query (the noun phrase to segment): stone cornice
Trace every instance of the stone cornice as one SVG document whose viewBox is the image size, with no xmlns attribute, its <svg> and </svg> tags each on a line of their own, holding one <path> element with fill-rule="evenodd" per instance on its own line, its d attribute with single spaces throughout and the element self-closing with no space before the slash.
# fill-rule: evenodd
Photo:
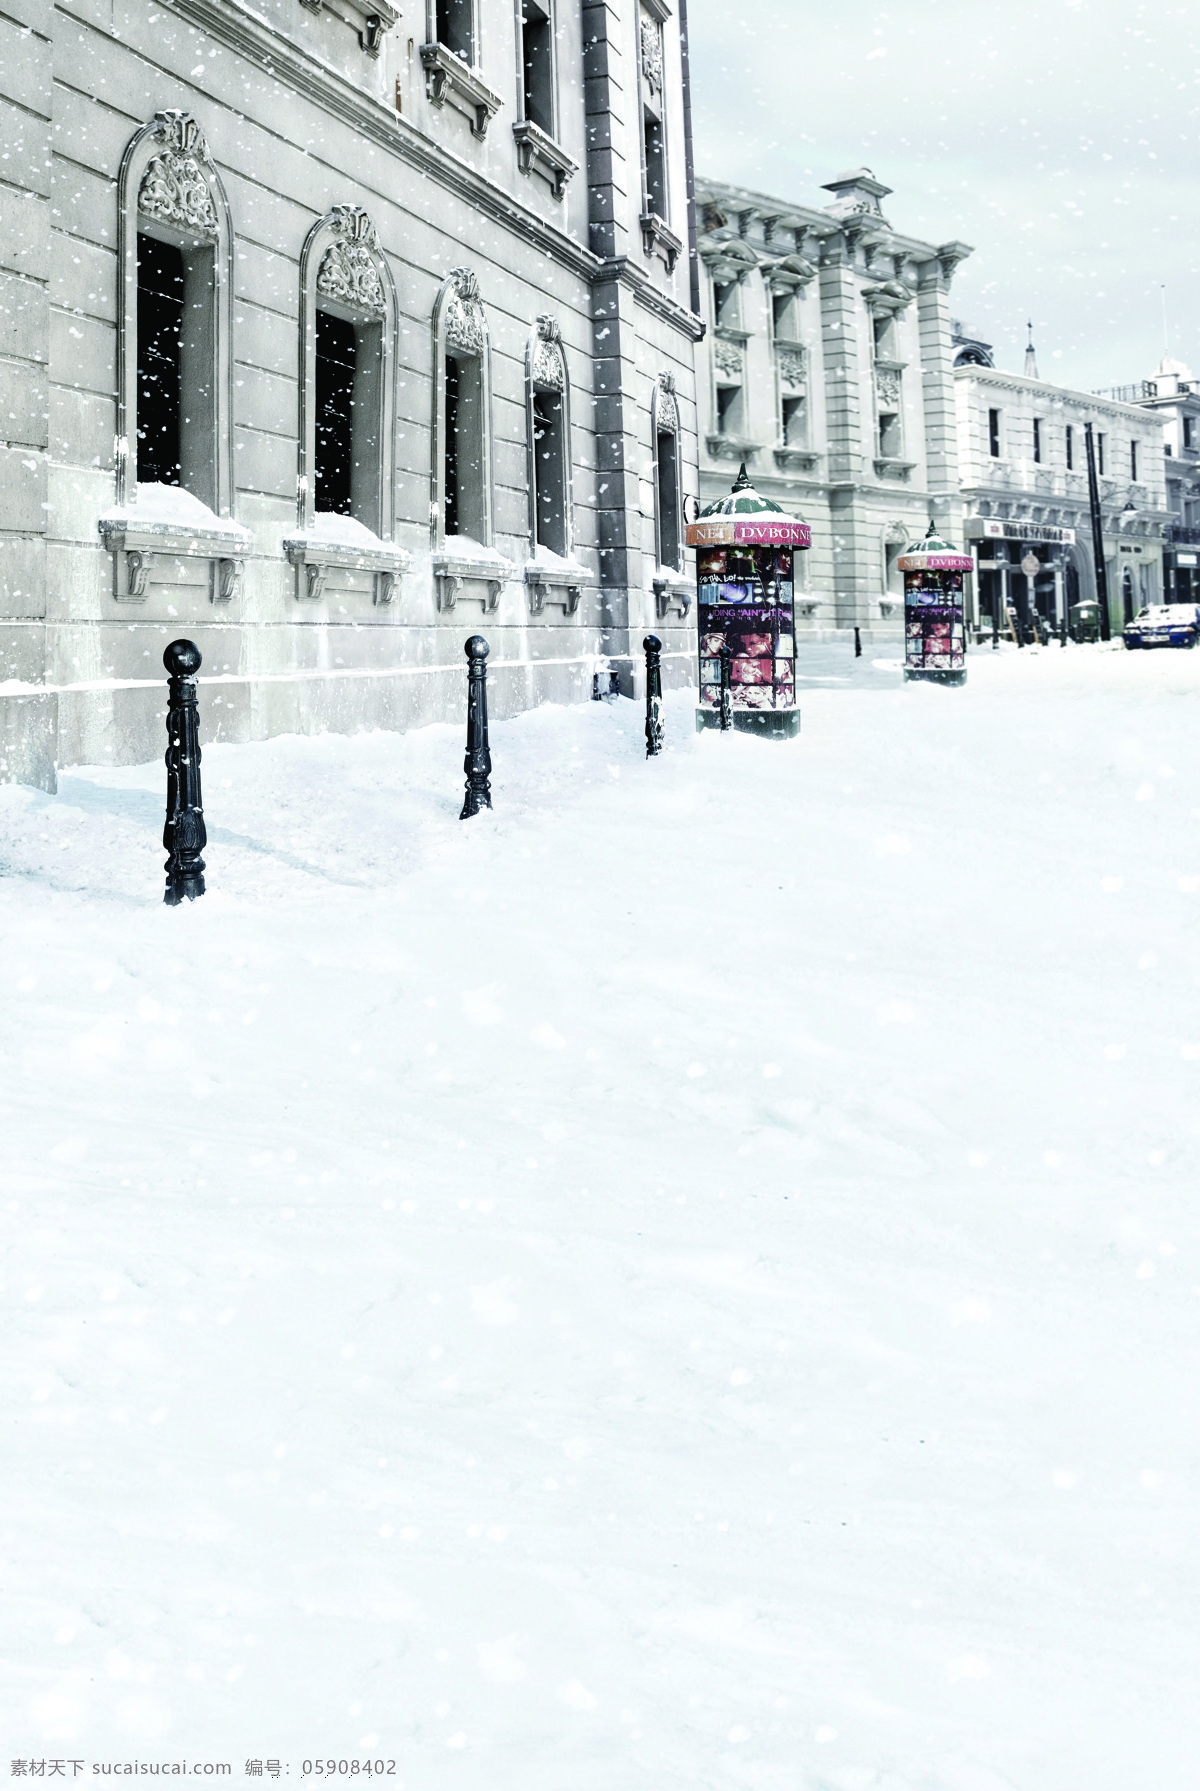
<svg viewBox="0 0 1200 1791">
<path fill-rule="evenodd" d="M 654 284 L 629 257 L 621 256 L 594 264 L 590 277 L 593 287 L 615 281 L 630 288 L 637 303 L 668 322 L 694 342 L 702 340 L 707 327 L 702 319 L 678 303 Z"/>
<path fill-rule="evenodd" d="M 354 83 L 289 38 L 228 0 L 174 0 L 173 11 L 270 76 L 288 83 L 305 98 L 507 229 L 515 231 L 565 268 L 590 281 L 600 264 L 595 254 L 412 127 L 384 103 L 360 91 Z M 90 25 L 90 16 L 81 12 L 79 18 Z"/>
<path fill-rule="evenodd" d="M 973 378 L 982 386 L 995 390 L 1009 390 L 1019 394 L 1042 394 L 1093 411 L 1100 412 L 1129 421 L 1138 418 L 1145 424 L 1148 406 L 1122 403 L 1070 388 L 1056 387 L 1050 383 L 973 365 L 953 369 L 955 379 L 965 381 Z"/>
</svg>

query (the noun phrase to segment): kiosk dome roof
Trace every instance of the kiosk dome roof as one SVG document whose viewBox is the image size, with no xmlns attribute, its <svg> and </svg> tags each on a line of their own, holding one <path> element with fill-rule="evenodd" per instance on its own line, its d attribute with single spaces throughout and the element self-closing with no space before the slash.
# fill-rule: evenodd
<svg viewBox="0 0 1200 1791">
<path fill-rule="evenodd" d="M 910 544 L 905 550 L 905 554 L 955 554 L 959 550 L 935 533 L 934 523 L 930 520 L 926 535 Z"/>
<path fill-rule="evenodd" d="M 733 486 L 730 496 L 716 500 L 700 511 L 700 518 L 720 516 L 744 516 L 765 513 L 786 514 L 780 505 L 758 493 L 752 485 L 743 462 L 738 477 Z"/>
</svg>

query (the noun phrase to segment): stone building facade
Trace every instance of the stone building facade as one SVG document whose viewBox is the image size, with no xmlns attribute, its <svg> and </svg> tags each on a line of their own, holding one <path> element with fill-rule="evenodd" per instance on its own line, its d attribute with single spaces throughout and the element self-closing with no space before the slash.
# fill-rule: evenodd
<svg viewBox="0 0 1200 1791">
<path fill-rule="evenodd" d="M 940 534 L 957 541 L 961 525 L 949 293 L 955 269 L 970 250 L 963 242 L 926 243 L 892 228 L 881 207 L 891 191 L 863 167 L 828 182 L 829 205 L 812 209 L 698 176 L 696 188 L 702 302 L 709 340 L 699 353 L 700 489 L 704 502 L 725 493 L 743 460 L 757 489 L 810 524 L 813 537 L 796 592 L 798 634 L 852 628 L 899 633 L 904 585 L 895 561 L 933 518 Z"/>
<path fill-rule="evenodd" d="M 1166 527 L 1163 552 L 1163 584 L 1166 601 L 1200 602 L 1200 383 L 1184 364 L 1166 355 L 1149 379 L 1107 391 L 1099 395 L 1133 403 L 1153 412 L 1162 426 L 1166 499 L 1170 519 Z"/>
<path fill-rule="evenodd" d="M 974 340 L 955 372 L 965 547 L 976 559 L 977 574 L 968 593 L 968 622 L 990 634 L 994 614 L 1006 630 L 1009 608 L 1015 613 L 1014 629 L 1031 624 L 1033 610 L 1052 626 L 1060 620 L 1063 606 L 1096 597 L 1086 455 L 1086 424 L 1092 423 L 1112 630 L 1119 630 L 1141 605 L 1162 601 L 1164 533 L 1168 524 L 1161 422 L 1139 406 L 1000 371 L 982 362 Z M 1037 367 L 1031 353 L 1025 358 L 1032 374 Z"/>
<path fill-rule="evenodd" d="M 702 332 L 691 294 L 685 17 L 677 0 L 418 0 L 403 16 L 389 0 L 115 0 L 13 0 L 1 25 L 0 92 L 7 157 L 0 168 L 0 354 L 7 424 L 0 469 L 0 774 L 53 786 L 55 764 L 141 761 L 162 751 L 163 647 L 182 634 L 201 646 L 204 738 L 242 740 L 295 730 L 393 728 L 462 714 L 465 636 L 488 636 L 494 712 L 586 695 L 597 655 L 607 655 L 631 689 L 648 625 L 663 637 L 668 681 L 694 677 L 694 627 L 682 545 L 683 508 L 697 490 L 693 345 Z"/>
</svg>

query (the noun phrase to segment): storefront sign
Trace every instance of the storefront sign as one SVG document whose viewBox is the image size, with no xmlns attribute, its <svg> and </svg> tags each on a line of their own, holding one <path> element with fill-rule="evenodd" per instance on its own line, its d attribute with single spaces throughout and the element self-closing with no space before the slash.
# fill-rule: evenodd
<svg viewBox="0 0 1200 1791">
<path fill-rule="evenodd" d="M 1200 561 L 1195 553 L 1186 553 L 1181 551 L 1176 553 L 1176 564 L 1181 567 L 1196 567 Z"/>
<path fill-rule="evenodd" d="M 969 518 L 964 525 L 965 538 L 1005 539 L 1073 545 L 1077 537 L 1073 529 L 1032 522 L 993 518 Z"/>
</svg>

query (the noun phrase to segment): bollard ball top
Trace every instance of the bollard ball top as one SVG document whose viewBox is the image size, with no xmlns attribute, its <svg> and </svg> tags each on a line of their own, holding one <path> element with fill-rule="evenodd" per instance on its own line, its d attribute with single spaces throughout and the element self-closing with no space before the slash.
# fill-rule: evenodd
<svg viewBox="0 0 1200 1791">
<path fill-rule="evenodd" d="M 643 648 L 648 651 L 655 649 L 661 650 L 662 642 L 657 636 L 650 634 L 643 640 Z"/>
<path fill-rule="evenodd" d="M 489 648 L 487 641 L 481 635 L 474 635 L 467 640 L 464 650 L 468 659 L 482 661 L 488 656 Z"/>
<path fill-rule="evenodd" d="M 202 656 L 199 649 L 189 640 L 181 639 L 171 642 L 164 651 L 163 662 L 169 674 L 173 676 L 193 676 L 199 669 L 202 662 Z"/>
</svg>

